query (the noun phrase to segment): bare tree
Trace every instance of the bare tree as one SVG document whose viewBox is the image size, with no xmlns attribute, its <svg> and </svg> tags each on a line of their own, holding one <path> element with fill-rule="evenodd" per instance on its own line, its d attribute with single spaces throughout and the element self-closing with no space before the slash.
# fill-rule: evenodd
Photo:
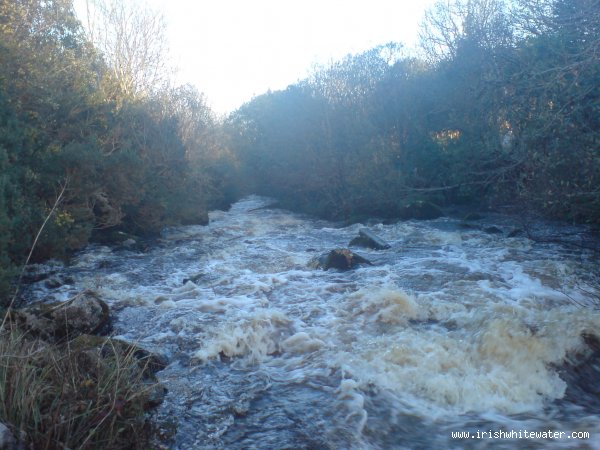
<svg viewBox="0 0 600 450">
<path fill-rule="evenodd" d="M 86 0 L 85 28 L 89 39 L 102 53 L 109 68 L 109 88 L 114 96 L 120 97 L 144 96 L 155 91 L 168 82 L 169 76 L 167 61 L 167 43 L 165 33 L 166 27 L 164 16 L 158 11 L 152 9 L 141 0 Z"/>
<path fill-rule="evenodd" d="M 506 12 L 505 2 L 501 0 L 438 0 L 433 7 L 426 11 L 419 35 L 422 47 L 431 63 L 446 59 L 454 59 L 462 44 L 468 39 L 483 48 L 492 48 L 507 44 L 511 38 L 510 29 L 507 25 L 508 16 Z"/>
</svg>

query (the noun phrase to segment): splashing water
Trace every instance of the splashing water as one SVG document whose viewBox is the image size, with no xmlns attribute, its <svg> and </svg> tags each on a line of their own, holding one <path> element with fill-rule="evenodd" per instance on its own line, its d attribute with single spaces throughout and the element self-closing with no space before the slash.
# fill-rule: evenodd
<svg viewBox="0 0 600 450">
<path fill-rule="evenodd" d="M 159 421 L 174 421 L 177 429 L 168 445 L 174 448 L 359 448 L 481 448 L 487 445 L 535 448 L 554 446 L 600 448 L 600 401 L 588 400 L 585 388 L 570 396 L 569 377 L 564 375 L 565 367 L 593 353 L 581 335 L 600 335 L 600 313 L 582 305 L 592 300 L 576 286 L 581 275 L 595 270 L 591 254 L 571 252 L 557 244 L 537 244 L 524 237 L 509 238 L 475 229 L 461 229 L 459 220 L 445 218 L 432 221 L 371 225 L 374 231 L 393 246 L 388 250 L 357 250 L 375 264 L 347 272 L 309 269 L 310 258 L 334 248 L 347 246 L 362 224 L 343 227 L 267 207 L 269 199 L 252 197 L 236 203 L 229 212 L 213 212 L 210 225 L 166 229 L 159 243 L 145 253 L 91 246 L 64 270 L 76 283 L 51 291 L 53 298 L 64 299 L 81 288 L 95 288 L 114 310 L 116 334 L 166 355 L 172 363 L 159 375 L 170 392 L 156 414 Z M 483 441 L 451 438 L 452 431 L 547 430 L 591 432 L 590 439 L 576 442 L 564 440 Z M 31 287 L 31 295 L 40 298 L 50 295 L 40 282 Z M 497 216 L 493 224 L 509 228 L 511 218 Z"/>
</svg>

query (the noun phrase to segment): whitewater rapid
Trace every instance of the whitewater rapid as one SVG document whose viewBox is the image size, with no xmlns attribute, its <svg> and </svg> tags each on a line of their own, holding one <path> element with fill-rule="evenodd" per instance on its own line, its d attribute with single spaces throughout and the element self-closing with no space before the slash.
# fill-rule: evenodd
<svg viewBox="0 0 600 450">
<path fill-rule="evenodd" d="M 587 380 L 567 375 L 569 368 L 594 352 L 581 336 L 600 336 L 600 313 L 594 306 L 596 291 L 585 283 L 598 269 L 593 252 L 553 243 L 537 243 L 521 233 L 507 237 L 518 225 L 514 218 L 493 215 L 466 228 L 460 219 L 359 224 L 344 227 L 269 207 L 271 200 L 253 196 L 234 204 L 230 210 L 210 213 L 210 225 L 170 228 L 145 252 L 94 246 L 77 255 L 69 266 L 59 269 L 74 282 L 49 291 L 41 282 L 30 287 L 32 297 L 63 300 L 84 288 L 94 289 L 113 309 L 115 335 L 165 355 L 171 364 L 157 375 L 170 391 L 155 416 L 163 425 L 168 447 L 182 449 L 302 448 L 359 449 L 400 448 L 546 448 L 550 446 L 573 448 L 600 448 L 600 400 L 587 398 L 585 383 L 598 383 L 600 376 Z M 353 249 L 374 264 L 346 272 L 310 268 L 309 260 L 336 247 L 344 247 L 366 225 L 392 246 L 387 250 Z M 543 430 L 591 432 L 590 440 L 535 439 L 506 441 L 451 438 L 452 431 Z M 502 233 L 484 232 L 492 224 Z"/>
</svg>

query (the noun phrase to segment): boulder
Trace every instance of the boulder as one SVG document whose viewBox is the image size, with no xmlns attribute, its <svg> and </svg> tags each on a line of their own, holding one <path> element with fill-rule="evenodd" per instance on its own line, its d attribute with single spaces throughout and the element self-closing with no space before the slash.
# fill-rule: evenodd
<svg viewBox="0 0 600 450">
<path fill-rule="evenodd" d="M 332 268 L 342 270 L 349 270 L 355 268 L 361 264 L 365 264 L 372 265 L 372 263 L 365 258 L 355 253 L 348 249 L 338 248 L 326 253 L 311 261 L 310 265 L 315 268 L 319 268 L 325 270 Z"/>
<path fill-rule="evenodd" d="M 103 301 L 92 291 L 86 290 L 66 302 L 47 304 L 38 304 L 15 311 L 14 315 L 16 323 L 22 328 L 43 339 L 57 340 L 72 339 L 82 334 L 94 334 L 103 331 L 109 323 L 110 314 L 108 305 Z"/>
<path fill-rule="evenodd" d="M 359 236 L 353 238 L 349 244 L 351 246 L 357 246 L 379 250 L 389 249 L 391 246 L 386 242 L 380 238 L 367 228 L 361 228 L 359 231 Z"/>
<path fill-rule="evenodd" d="M 401 208 L 399 212 L 399 218 L 406 220 L 412 219 L 423 220 L 432 220 L 443 216 L 444 214 L 438 206 L 430 202 L 424 201 L 416 201 Z"/>
<path fill-rule="evenodd" d="M 483 229 L 484 232 L 490 234 L 503 234 L 503 232 L 499 227 L 495 226 L 490 226 Z"/>
</svg>

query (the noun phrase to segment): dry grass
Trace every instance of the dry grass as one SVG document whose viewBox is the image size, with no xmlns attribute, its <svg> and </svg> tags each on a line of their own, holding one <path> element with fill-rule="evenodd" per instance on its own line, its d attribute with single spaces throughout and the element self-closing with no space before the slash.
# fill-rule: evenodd
<svg viewBox="0 0 600 450">
<path fill-rule="evenodd" d="M 11 425 L 15 436 L 21 436 L 27 448 L 40 449 L 149 449 L 149 432 L 144 409 L 148 402 L 149 388 L 145 363 L 136 356 L 133 348 L 112 344 L 110 340 L 103 340 L 103 346 L 97 347 L 68 343 L 59 346 L 30 338 L 19 331 L 11 328 L 9 323 L 8 329 L 0 330 L 0 421 Z"/>
</svg>

